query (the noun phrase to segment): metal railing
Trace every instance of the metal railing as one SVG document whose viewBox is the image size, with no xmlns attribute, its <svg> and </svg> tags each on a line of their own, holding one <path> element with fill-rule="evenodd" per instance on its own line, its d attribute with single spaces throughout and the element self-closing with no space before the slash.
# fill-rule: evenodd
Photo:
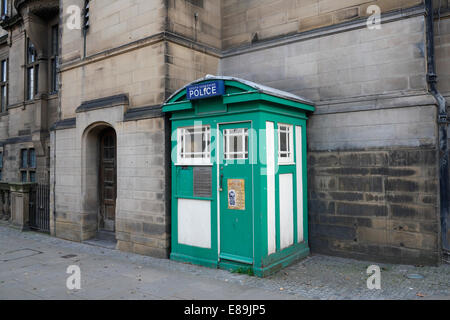
<svg viewBox="0 0 450 320">
<path fill-rule="evenodd" d="M 0 183 L 0 220 L 9 221 L 11 218 L 11 198 L 10 185 L 7 183 Z"/>
<path fill-rule="evenodd" d="M 30 228 L 36 230 L 49 233 L 50 231 L 50 186 L 48 185 L 36 184 L 32 189 L 30 193 L 29 212 L 29 216 Z"/>
</svg>

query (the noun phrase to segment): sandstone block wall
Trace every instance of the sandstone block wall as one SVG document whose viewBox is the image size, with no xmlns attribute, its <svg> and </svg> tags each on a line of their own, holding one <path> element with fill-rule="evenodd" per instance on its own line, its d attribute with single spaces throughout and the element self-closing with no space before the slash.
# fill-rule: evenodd
<svg viewBox="0 0 450 320">
<path fill-rule="evenodd" d="M 166 71 L 164 63 L 164 42 L 159 42 L 152 45 L 148 45 L 138 50 L 137 49 L 118 55 L 111 56 L 106 59 L 95 60 L 91 63 L 83 64 L 79 67 L 66 69 L 62 71 L 62 92 L 61 99 L 62 115 L 63 119 L 73 117 L 77 108 L 85 101 L 121 94 L 129 94 L 130 107 L 140 107 L 160 104 L 164 101 L 165 81 L 165 77 Z"/>
<path fill-rule="evenodd" d="M 383 23 L 381 31 L 371 31 L 364 27 L 330 35 L 324 34 L 283 44 L 257 45 L 250 49 L 231 50 L 221 62 L 221 71 L 226 75 L 234 75 L 298 94 L 317 102 L 317 110 L 308 123 L 308 167 L 311 249 L 315 252 L 379 261 L 406 263 L 424 262 L 434 264 L 439 262 L 439 229 L 437 153 L 436 147 L 436 109 L 433 98 L 427 94 L 424 16 L 417 16 Z"/>
<path fill-rule="evenodd" d="M 215 74 L 218 72 L 219 64 L 219 58 L 210 54 L 197 51 L 195 51 L 175 43 L 167 42 L 165 60 L 167 69 L 166 96 L 167 98 L 174 92 L 183 87 L 187 84 L 195 80 L 203 77 L 207 74 Z"/>
<path fill-rule="evenodd" d="M 426 74 L 424 16 L 384 24 L 381 30 L 370 30 L 363 28 L 267 48 L 259 50 L 228 55 L 221 62 L 222 72 L 227 75 L 233 75 L 294 93 L 317 102 L 324 100 L 351 99 L 383 94 L 417 90 L 423 92 L 427 91 Z"/>
<path fill-rule="evenodd" d="M 313 251 L 375 261 L 387 261 L 401 263 L 421 263 L 436 264 L 439 258 L 438 237 L 439 224 L 437 214 L 438 193 L 436 157 L 436 149 L 424 147 L 422 148 L 388 148 L 381 150 L 372 149 L 330 152 L 319 152 L 311 151 L 308 158 L 310 225 L 310 239 Z"/>
<path fill-rule="evenodd" d="M 251 43 L 256 33 L 258 39 L 262 40 L 284 35 L 307 31 L 369 16 L 372 12 L 368 13 L 367 9 L 371 5 L 380 6 L 381 12 L 385 13 L 394 10 L 410 8 L 422 4 L 422 0 L 405 0 L 401 1 L 381 0 L 346 0 L 342 1 L 328 0 L 280 0 L 276 1 L 264 0 L 249 0 L 245 1 L 235 0 L 226 0 L 222 2 L 223 45 L 224 49 Z"/>
<path fill-rule="evenodd" d="M 209 46 L 220 49 L 222 44 L 222 25 L 221 10 L 223 1 L 217 0 L 166 0 L 168 18 L 166 27 L 168 31 L 181 35 L 190 39 Z"/>
<path fill-rule="evenodd" d="M 118 106 L 77 114 L 76 128 L 59 130 L 52 133 L 55 145 L 56 160 L 53 162 L 52 177 L 55 181 L 55 197 L 53 201 L 55 208 L 55 227 L 54 234 L 59 237 L 75 241 L 82 241 L 95 237 L 98 227 L 99 201 L 98 196 L 98 170 L 95 160 L 98 147 L 98 132 L 92 133 L 93 128 L 103 123 L 114 128 L 117 136 L 117 192 L 116 215 L 116 235 L 119 249 L 153 256 L 168 257 L 170 238 L 170 224 L 166 185 L 166 162 L 171 160 L 165 158 L 165 121 L 162 117 L 144 119 L 133 121 L 124 121 L 125 106 Z"/>
</svg>

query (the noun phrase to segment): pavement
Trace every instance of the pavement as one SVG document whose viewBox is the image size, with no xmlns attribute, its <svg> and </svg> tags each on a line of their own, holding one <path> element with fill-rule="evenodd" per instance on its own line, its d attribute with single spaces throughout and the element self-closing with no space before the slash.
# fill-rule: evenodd
<svg viewBox="0 0 450 320">
<path fill-rule="evenodd" d="M 263 279 L 225 271 L 184 264 L 173 261 L 120 252 L 100 243 L 75 243 L 32 232 L 23 233 L 0 224 L 0 300 L 178 300 L 303 300 L 307 299 L 330 300 L 436 299 L 443 300 L 450 300 L 450 265 L 432 267 L 379 264 L 381 271 L 381 290 L 369 290 L 366 283 L 368 276 L 366 272 L 367 268 L 375 263 L 318 255 L 313 255 L 270 277 Z M 81 272 L 81 290 L 69 290 L 66 286 L 66 281 L 71 275 L 66 273 L 68 266 L 77 265 Z M 420 274 L 423 279 L 407 279 L 408 274 Z"/>
</svg>

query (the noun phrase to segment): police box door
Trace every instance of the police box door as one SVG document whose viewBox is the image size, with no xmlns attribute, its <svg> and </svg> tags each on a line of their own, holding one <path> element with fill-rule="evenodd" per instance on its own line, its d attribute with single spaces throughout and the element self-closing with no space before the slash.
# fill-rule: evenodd
<svg viewBox="0 0 450 320">
<path fill-rule="evenodd" d="M 219 217 L 220 221 L 220 260 L 225 260 L 238 262 L 248 264 L 253 264 L 253 197 L 252 192 L 253 188 L 251 159 L 252 159 L 251 149 L 251 135 L 250 133 L 251 125 L 250 121 L 245 123 L 231 124 L 220 125 L 219 162 L 219 177 L 220 209 Z"/>
</svg>

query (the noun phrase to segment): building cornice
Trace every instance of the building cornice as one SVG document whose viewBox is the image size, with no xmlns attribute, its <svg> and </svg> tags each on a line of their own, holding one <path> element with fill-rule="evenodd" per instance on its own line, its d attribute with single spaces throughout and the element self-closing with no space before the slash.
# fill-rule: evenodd
<svg viewBox="0 0 450 320">
<path fill-rule="evenodd" d="M 38 11 L 42 9 L 46 10 L 49 8 L 58 8 L 59 6 L 59 0 L 15 0 L 14 2 L 14 6 L 19 13 L 24 8 L 22 7 L 28 6 L 32 7 L 34 11 Z"/>
<path fill-rule="evenodd" d="M 121 94 L 113 96 L 92 100 L 83 102 L 80 107 L 77 108 L 76 113 L 79 113 L 86 112 L 99 109 L 108 108 L 121 105 L 125 105 L 128 106 L 129 104 L 129 100 L 128 95 L 124 94 Z"/>
<path fill-rule="evenodd" d="M 85 58 L 67 62 L 61 64 L 60 69 L 63 72 L 86 65 L 98 62 L 115 56 L 120 55 L 161 42 L 170 42 L 178 44 L 206 54 L 221 58 L 221 50 L 196 42 L 177 34 L 169 32 L 161 32 L 142 39 L 128 43 L 118 47 L 106 50 L 90 55 Z"/>
<path fill-rule="evenodd" d="M 11 17 L 6 16 L 4 19 L 0 20 L 0 27 L 4 29 L 4 30 L 8 30 L 12 29 L 15 25 L 22 23 L 23 21 L 22 17 L 18 14 L 15 15 Z"/>
</svg>

